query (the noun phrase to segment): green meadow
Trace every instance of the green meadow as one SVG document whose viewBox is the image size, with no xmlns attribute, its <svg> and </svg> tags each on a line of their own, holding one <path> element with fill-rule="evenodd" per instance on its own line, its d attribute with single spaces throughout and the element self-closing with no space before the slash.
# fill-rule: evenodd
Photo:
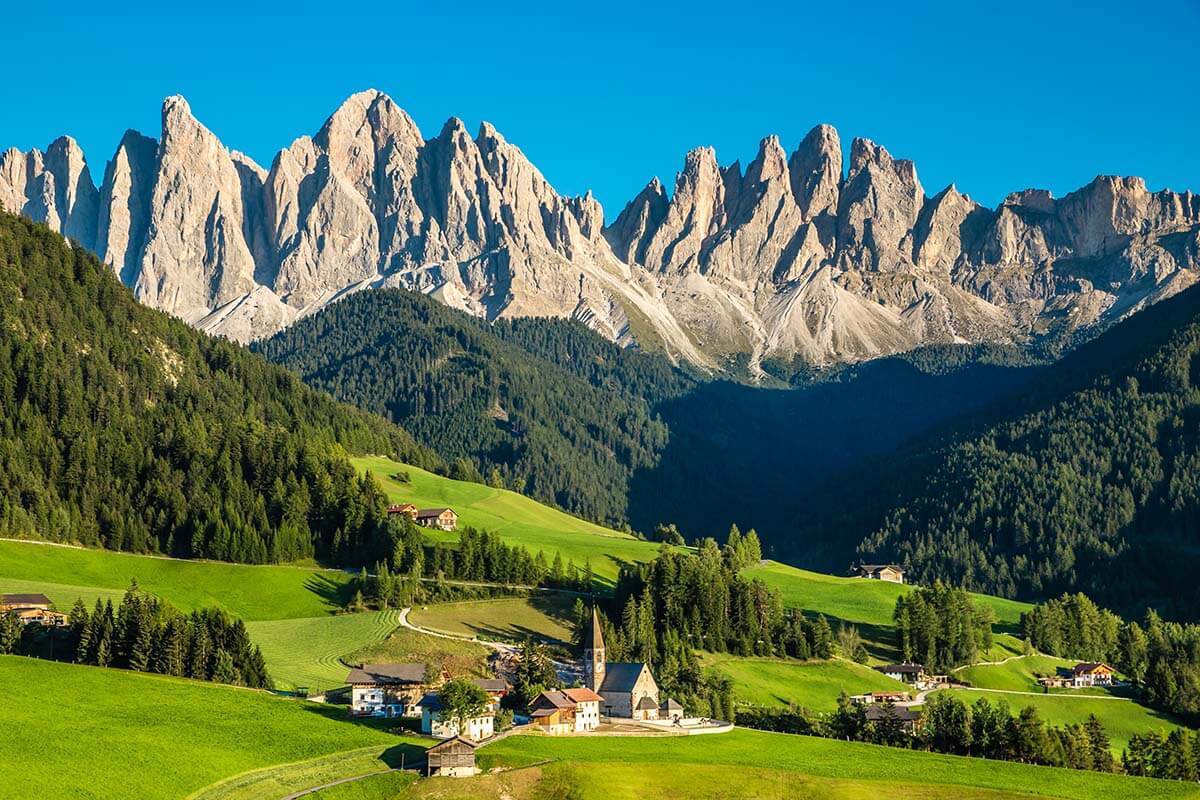
<svg viewBox="0 0 1200 800">
<path fill-rule="evenodd" d="M 593 765 L 627 764 L 632 785 L 610 784 L 611 794 L 583 793 L 583 798 L 658 796 L 652 793 L 638 794 L 643 788 L 637 777 L 663 772 L 670 775 L 676 797 L 722 797 L 707 780 L 714 772 L 725 773 L 724 782 L 735 783 L 738 777 L 753 779 L 760 769 L 818 778 L 809 797 L 981 797 L 981 789 L 1017 795 L 1093 800 L 1118 796 L 1124 800 L 1141 800 L 1200 797 L 1198 785 L 952 756 L 825 739 L 738 729 L 729 734 L 685 737 L 556 737 L 513 736 L 480 750 L 480 761 L 485 767 L 530 765 L 550 759 L 587 773 Z M 786 797 L 797 796 L 761 785 L 763 793 L 737 796 Z M 826 778 L 838 781 L 828 794 L 818 791 Z M 836 793 L 846 780 L 850 782 L 848 795 Z"/>
<path fill-rule="evenodd" d="M 659 545 L 594 524 L 541 504 L 520 494 L 475 483 L 453 480 L 381 457 L 365 457 L 350 459 L 360 471 L 372 473 L 392 502 L 410 502 L 421 507 L 452 507 L 459 516 L 459 525 L 494 531 L 510 543 L 522 545 L 532 552 L 543 551 L 549 562 L 559 552 L 564 562 L 571 560 L 581 569 L 589 559 L 596 576 L 610 580 L 615 579 L 621 564 L 654 559 L 659 550 Z M 402 483 L 389 477 L 398 472 L 407 472 L 410 483 Z M 431 532 L 431 536 L 453 541 L 456 534 Z"/>
<path fill-rule="evenodd" d="M 276 687 L 282 689 L 307 688 L 313 693 L 342 686 L 348 670 L 347 664 L 355 653 L 372 644 L 386 639 L 399 626 L 399 612 L 395 610 L 296 619 L 255 621 L 246 624 L 252 641 L 260 647 Z"/>
<path fill-rule="evenodd" d="M 519 640 L 528 635 L 553 642 L 570 642 L 572 634 L 570 616 L 575 597 L 568 595 L 545 592 L 524 597 L 435 604 L 412 609 L 409 619 L 413 624 L 437 631 L 492 640 Z"/>
<path fill-rule="evenodd" d="M 187 560 L 22 542 L 0 541 L 0 590 L 44 591 L 65 610 L 74 602 L 73 592 L 80 587 L 89 587 L 85 599 L 101 595 L 119 597 L 135 578 L 142 590 L 166 600 L 182 611 L 216 606 L 248 621 L 315 617 L 330 613 L 343 605 L 350 576 L 340 571 L 297 566 L 249 565 Z"/>
<path fill-rule="evenodd" d="M 246 771 L 366 747 L 388 748 L 405 745 L 408 740 L 347 720 L 343 709 L 277 697 L 263 692 L 140 673 L 42 661 L 13 656 L 0 656 L 0 685 L 9 690 L 0 706 L 0 730 L 20 736 L 23 745 L 7 747 L 0 775 L 0 798 L 126 798 L 177 800 L 208 785 Z"/>
<path fill-rule="evenodd" d="M 796 705 L 815 711 L 833 711 L 836 707 L 839 693 L 858 694 L 876 691 L 906 691 L 909 687 L 868 667 L 843 660 L 801 662 L 766 658 L 729 656 L 725 654 L 706 653 L 701 656 L 703 665 L 713 667 L 733 680 L 736 701 L 757 705 L 781 707 Z"/>
<path fill-rule="evenodd" d="M 1013 658 L 1001 664 L 984 664 L 966 667 L 956 671 L 953 676 L 975 688 L 1040 692 L 1041 688 L 1037 681 L 1038 676 L 1053 675 L 1060 666 L 1066 667 L 1073 666 L 1075 662 L 1046 655 L 1031 655 Z"/>
</svg>

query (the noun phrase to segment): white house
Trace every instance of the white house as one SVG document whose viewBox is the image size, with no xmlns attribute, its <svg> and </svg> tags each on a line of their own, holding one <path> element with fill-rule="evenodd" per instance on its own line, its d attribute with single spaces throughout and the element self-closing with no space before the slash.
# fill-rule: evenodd
<svg viewBox="0 0 1200 800">
<path fill-rule="evenodd" d="M 362 665 L 351 670 L 345 682 L 351 687 L 351 713 L 360 716 L 398 716 L 408 713 L 408 708 L 432 686 L 427 680 L 425 663 L 390 663 L 382 664 Z"/>
<path fill-rule="evenodd" d="M 426 694 L 419 702 L 422 712 L 422 733 L 441 739 L 449 739 L 461 736 L 472 741 L 481 741 L 494 735 L 494 710 L 490 705 L 480 715 L 466 719 L 466 730 L 460 731 L 458 721 L 443 717 L 443 710 L 439 697 L 435 694 Z"/>
<path fill-rule="evenodd" d="M 580 687 L 560 690 L 550 690 L 542 692 L 533 702 L 530 707 L 530 715 L 534 723 L 544 732 L 552 734 L 562 734 L 583 732 L 596 730 L 600 723 L 600 708 L 603 698 L 589 688 Z"/>
</svg>

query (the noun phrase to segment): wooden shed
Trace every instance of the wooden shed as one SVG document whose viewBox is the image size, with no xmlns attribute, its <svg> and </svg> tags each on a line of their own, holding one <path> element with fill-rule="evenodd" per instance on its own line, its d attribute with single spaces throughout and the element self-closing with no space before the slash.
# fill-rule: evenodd
<svg viewBox="0 0 1200 800">
<path fill-rule="evenodd" d="M 475 762 L 475 752 L 477 744 L 461 736 L 456 736 L 432 747 L 426 751 L 427 765 L 427 775 L 434 775 L 452 777 L 468 777 L 478 774 L 479 770 Z"/>
</svg>

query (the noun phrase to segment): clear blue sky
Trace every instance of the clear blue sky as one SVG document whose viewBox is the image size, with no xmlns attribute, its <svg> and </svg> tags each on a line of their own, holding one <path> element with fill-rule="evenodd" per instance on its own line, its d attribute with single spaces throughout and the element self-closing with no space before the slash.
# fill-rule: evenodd
<svg viewBox="0 0 1200 800">
<path fill-rule="evenodd" d="M 0 147 L 43 147 L 58 134 L 70 133 L 82 143 L 97 181 L 126 127 L 158 136 L 160 99 L 180 92 L 227 146 L 247 152 L 264 166 L 297 135 L 313 133 L 346 95 L 371 86 L 385 91 L 412 115 L 428 138 L 453 114 L 473 128 L 485 118 L 525 151 L 561 193 L 596 192 L 610 218 L 655 174 L 671 185 L 687 148 L 713 144 L 722 162 L 752 159 L 760 137 L 775 132 L 790 150 L 813 125 L 826 121 L 839 128 L 846 148 L 854 135 L 874 139 L 899 157 L 912 158 L 930 194 L 951 183 L 990 206 L 1012 190 L 1038 185 L 1061 195 L 1101 173 L 1142 174 L 1151 187 L 1200 190 L 1200 0 L 1154 0 L 1150 2 L 1042 3 L 820 3 L 610 3 L 395 2 L 367 12 L 363 3 L 264 5 L 216 0 L 187 11 L 160 3 L 90 4 L 27 2 L 6 8 L 1 28 Z"/>
</svg>

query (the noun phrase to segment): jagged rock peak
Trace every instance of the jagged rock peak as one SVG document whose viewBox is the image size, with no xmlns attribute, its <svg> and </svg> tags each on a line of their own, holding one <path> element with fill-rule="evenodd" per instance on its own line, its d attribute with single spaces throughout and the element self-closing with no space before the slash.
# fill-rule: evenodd
<svg viewBox="0 0 1200 800">
<path fill-rule="evenodd" d="M 843 161 L 840 138 L 835 128 L 830 125 L 822 124 L 815 127 L 807 134 L 789 159 L 789 169 L 792 182 L 792 192 L 805 217 L 810 219 L 824 212 L 836 212 L 842 179 Z"/>
</svg>

